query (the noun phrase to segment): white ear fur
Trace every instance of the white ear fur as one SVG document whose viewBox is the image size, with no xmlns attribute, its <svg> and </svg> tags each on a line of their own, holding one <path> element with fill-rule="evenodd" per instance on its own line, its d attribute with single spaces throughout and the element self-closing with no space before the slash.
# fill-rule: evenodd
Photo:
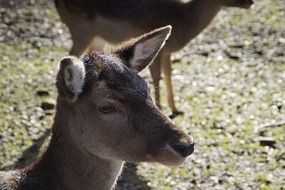
<svg viewBox="0 0 285 190">
<path fill-rule="evenodd" d="M 84 64 L 82 61 L 75 57 L 71 56 L 66 56 L 68 57 L 64 57 L 60 62 L 60 70 L 62 70 L 63 74 L 63 78 L 65 85 L 69 91 L 73 93 L 75 96 L 79 95 L 82 91 L 84 84 L 86 72 L 85 69 Z"/>
<path fill-rule="evenodd" d="M 143 39 L 141 43 L 140 40 L 135 46 L 133 56 L 131 60 L 130 59 L 130 64 L 134 70 L 138 72 L 140 71 L 153 61 L 154 59 L 160 51 L 163 46 L 164 46 L 166 41 L 169 37 L 171 33 L 172 28 L 169 24 L 168 26 L 160 28 L 146 35 L 153 35 L 149 38 Z M 142 60 L 150 60 L 147 64 L 146 63 L 142 63 Z M 146 64 L 145 66 L 141 64 Z"/>
</svg>

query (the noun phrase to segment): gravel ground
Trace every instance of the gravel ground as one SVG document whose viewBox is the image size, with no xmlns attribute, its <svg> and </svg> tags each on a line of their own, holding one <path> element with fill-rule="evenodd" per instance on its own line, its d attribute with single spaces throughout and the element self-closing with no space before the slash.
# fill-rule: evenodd
<svg viewBox="0 0 285 190">
<path fill-rule="evenodd" d="M 125 171 L 118 183 L 118 190 L 168 190 L 209 189 L 213 190 L 226 189 L 243 189 L 278 190 L 285 189 L 285 23 L 285 4 L 278 0 L 259 0 L 250 11 L 235 9 L 227 9 L 222 11 L 207 30 L 200 35 L 181 51 L 173 56 L 173 78 L 178 106 L 186 114 L 175 118 L 175 122 L 186 130 L 192 133 L 197 143 L 197 150 L 186 163 L 179 167 L 167 167 L 157 164 L 127 164 Z M 69 34 L 65 26 L 60 21 L 52 3 L 44 0 L 27 0 L 23 1 L 1 0 L 0 5 L 0 161 L 0 168 L 21 167 L 35 158 L 46 146 L 48 142 L 56 95 L 54 81 L 57 62 L 62 56 L 66 55 L 71 43 Z M 165 99 L 163 99 L 164 111 L 169 114 Z M 165 97 L 165 87 L 161 94 Z"/>
</svg>

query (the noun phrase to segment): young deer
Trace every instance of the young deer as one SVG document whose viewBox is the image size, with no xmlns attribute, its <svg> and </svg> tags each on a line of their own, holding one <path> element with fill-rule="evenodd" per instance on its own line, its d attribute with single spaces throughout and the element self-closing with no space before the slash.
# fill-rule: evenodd
<svg viewBox="0 0 285 190">
<path fill-rule="evenodd" d="M 172 34 L 166 46 L 157 57 L 154 64 L 150 65 L 150 69 L 155 91 L 155 99 L 160 108 L 159 99 L 159 82 L 161 78 L 161 69 L 163 70 L 167 89 L 168 103 L 174 115 L 182 113 L 177 110 L 174 102 L 171 78 L 171 63 L 170 59 L 171 53 L 175 52 L 183 48 L 186 44 L 203 30 L 212 20 L 222 7 L 232 7 L 249 8 L 253 2 L 252 0 L 193 0 L 186 2 L 182 2 L 178 0 L 87 0 L 55 0 L 57 9 L 62 20 L 68 27 L 71 33 L 73 44 L 70 54 L 80 56 L 90 45 L 95 37 L 100 37 L 111 43 L 117 43 L 128 38 L 144 33 L 155 28 L 170 24 L 173 28 Z M 84 30 L 84 36 L 82 33 Z"/>
<path fill-rule="evenodd" d="M 24 169 L 7 172 L 0 172 L 0 190 L 6 190 L 109 190 L 113 188 L 119 174 L 125 161 L 138 162 L 144 161 L 149 162 L 157 162 L 167 165 L 180 165 L 194 150 L 194 143 L 191 136 L 187 135 L 157 108 L 150 96 L 147 84 L 137 73 L 149 65 L 162 47 L 170 33 L 171 27 L 167 26 L 153 31 L 126 43 L 109 55 L 94 51 L 89 55 L 80 60 L 73 56 L 63 58 L 60 62 L 60 67 L 57 77 L 57 85 L 58 93 L 56 114 L 54 120 L 52 137 L 47 150 L 40 159 Z"/>
</svg>

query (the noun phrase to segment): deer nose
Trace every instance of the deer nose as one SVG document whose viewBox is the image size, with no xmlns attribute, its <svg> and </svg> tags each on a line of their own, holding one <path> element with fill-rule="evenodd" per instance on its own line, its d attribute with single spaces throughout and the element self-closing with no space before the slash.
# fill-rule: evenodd
<svg viewBox="0 0 285 190">
<path fill-rule="evenodd" d="M 177 153 L 183 157 L 187 157 L 193 153 L 195 148 L 195 143 L 196 142 L 192 141 L 188 143 L 174 141 L 169 143 L 170 147 Z"/>
</svg>

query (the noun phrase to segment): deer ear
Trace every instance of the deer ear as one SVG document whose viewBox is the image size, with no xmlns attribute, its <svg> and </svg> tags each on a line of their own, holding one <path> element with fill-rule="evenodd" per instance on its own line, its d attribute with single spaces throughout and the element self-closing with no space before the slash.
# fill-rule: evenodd
<svg viewBox="0 0 285 190">
<path fill-rule="evenodd" d="M 84 63 L 82 61 L 75 57 L 71 56 L 67 56 L 67 57 L 62 58 L 59 65 L 59 70 L 57 78 L 57 86 L 60 94 L 64 96 L 66 98 L 71 102 L 75 102 L 77 99 L 78 95 L 82 92 L 84 84 L 86 72 L 85 71 Z"/>
<path fill-rule="evenodd" d="M 145 34 L 137 38 L 133 39 L 130 40 L 123 44 L 116 50 L 114 52 L 127 66 L 133 69 L 137 72 L 139 72 L 142 70 L 152 62 L 159 52 L 164 45 L 166 41 L 170 35 L 172 27 L 170 25 L 163 27 L 162 27 Z"/>
</svg>

